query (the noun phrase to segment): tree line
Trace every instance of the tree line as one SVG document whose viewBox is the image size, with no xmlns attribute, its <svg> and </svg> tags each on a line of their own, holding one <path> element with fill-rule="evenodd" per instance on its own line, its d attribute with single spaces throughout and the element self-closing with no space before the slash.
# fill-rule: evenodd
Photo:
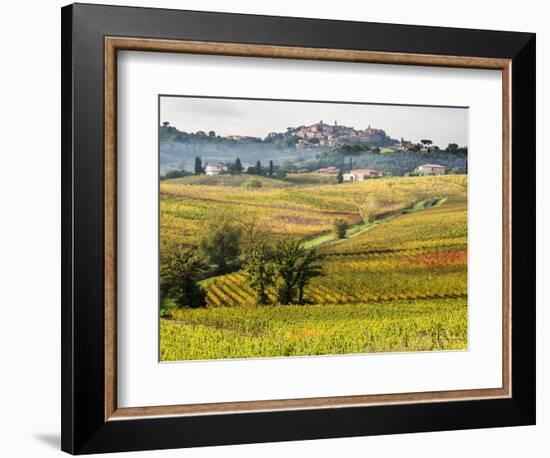
<svg viewBox="0 0 550 458">
<path fill-rule="evenodd" d="M 276 178 L 281 179 L 286 177 L 287 173 L 283 167 L 277 166 L 274 163 L 271 159 L 266 167 L 264 167 L 259 159 L 254 166 L 249 166 L 245 169 L 240 159 L 238 157 L 232 162 L 225 162 L 224 164 L 228 169 L 220 174 L 226 174 L 224 173 L 235 175 L 245 173 L 249 175 L 264 176 L 271 178 Z M 196 156 L 194 162 L 194 168 L 192 172 L 181 169 L 171 170 L 160 176 L 161 181 L 163 180 L 172 179 L 195 175 L 205 175 L 205 164 L 200 156 Z"/>
<path fill-rule="evenodd" d="M 199 282 L 207 273 L 218 275 L 241 269 L 245 276 L 247 283 L 255 293 L 256 301 L 259 305 L 278 304 L 306 304 L 305 289 L 311 280 L 323 274 L 316 249 L 306 249 L 299 238 L 286 238 L 274 241 L 260 231 L 252 221 L 234 223 L 228 217 L 223 217 L 219 220 L 210 222 L 205 229 L 205 235 L 199 240 L 198 249 L 173 249 L 161 255 L 161 297 L 171 297 L 178 307 L 204 307 L 206 303 L 206 292 Z"/>
</svg>

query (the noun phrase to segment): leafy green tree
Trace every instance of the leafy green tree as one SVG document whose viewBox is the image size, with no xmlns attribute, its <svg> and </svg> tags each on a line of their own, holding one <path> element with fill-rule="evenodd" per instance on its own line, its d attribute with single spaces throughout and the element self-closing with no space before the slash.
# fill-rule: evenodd
<svg viewBox="0 0 550 458">
<path fill-rule="evenodd" d="M 268 235 L 262 230 L 257 218 L 254 216 L 244 216 L 235 221 L 241 230 L 241 238 L 240 242 L 241 250 L 241 254 L 246 258 L 248 258 L 253 248 L 261 241 L 268 241 Z"/>
<path fill-rule="evenodd" d="M 211 138 L 215 138 L 216 136 L 216 135 L 215 131 L 209 131 L 208 136 Z"/>
<path fill-rule="evenodd" d="M 200 241 L 199 246 L 202 252 L 209 261 L 217 266 L 219 274 L 226 271 L 228 263 L 235 261 L 240 254 L 241 229 L 229 221 L 229 219 L 222 217 L 221 219 L 211 222 L 205 230 L 205 234 Z"/>
<path fill-rule="evenodd" d="M 458 144 L 454 143 L 449 143 L 446 149 L 446 151 L 450 152 L 454 152 L 458 150 L 459 147 Z"/>
<path fill-rule="evenodd" d="M 431 145 L 433 144 L 432 140 L 428 139 L 421 139 L 420 141 L 423 146 L 425 147 L 428 152 L 431 152 Z"/>
<path fill-rule="evenodd" d="M 338 172 L 337 177 L 337 183 L 340 184 L 343 182 L 343 174 L 341 168 Z"/>
<path fill-rule="evenodd" d="M 160 281 L 161 295 L 164 297 L 172 297 L 179 308 L 188 306 L 195 308 L 205 306 L 205 292 L 198 283 L 199 274 L 208 268 L 203 260 L 190 250 L 184 250 L 180 251 L 173 251 L 168 254 L 163 254 L 161 259 L 160 274 Z"/>
<path fill-rule="evenodd" d="M 258 160 L 255 167 L 255 174 L 258 175 L 262 175 L 262 169 L 261 162 Z"/>
<path fill-rule="evenodd" d="M 268 173 L 269 178 L 272 178 L 274 173 L 274 167 L 273 160 L 270 160 L 269 164 L 269 168 Z"/>
<path fill-rule="evenodd" d="M 273 261 L 275 266 L 275 270 L 278 277 L 277 282 L 277 297 L 279 302 L 284 305 L 291 303 L 295 297 L 297 281 L 297 269 L 299 257 L 303 252 L 300 241 L 296 239 L 283 239 L 276 244 L 273 256 Z"/>
<path fill-rule="evenodd" d="M 276 244 L 273 255 L 273 263 L 277 278 L 276 284 L 278 301 L 284 305 L 295 303 L 303 303 L 304 297 L 304 290 L 311 278 L 322 274 L 321 268 L 314 263 L 319 259 L 315 250 L 307 250 L 302 248 L 300 239 L 282 239 Z"/>
<path fill-rule="evenodd" d="M 274 267 L 269 261 L 269 249 L 266 240 L 258 240 L 250 250 L 244 268 L 248 283 L 255 292 L 257 297 L 258 304 L 267 304 L 269 301 L 268 290 L 274 283 Z"/>
<path fill-rule="evenodd" d="M 304 304 L 304 294 L 305 288 L 311 279 L 320 276 L 324 275 L 322 267 L 318 264 L 316 262 L 319 258 L 316 252 L 315 248 L 306 252 L 306 255 L 300 260 L 298 268 L 297 278 L 297 304 Z"/>
<path fill-rule="evenodd" d="M 195 159 L 195 164 L 194 171 L 195 175 L 202 175 L 203 173 L 202 159 L 198 156 Z"/>
<path fill-rule="evenodd" d="M 344 239 L 346 236 L 346 232 L 348 228 L 348 224 L 345 220 L 338 218 L 336 218 L 333 222 L 333 231 L 337 239 Z"/>
</svg>

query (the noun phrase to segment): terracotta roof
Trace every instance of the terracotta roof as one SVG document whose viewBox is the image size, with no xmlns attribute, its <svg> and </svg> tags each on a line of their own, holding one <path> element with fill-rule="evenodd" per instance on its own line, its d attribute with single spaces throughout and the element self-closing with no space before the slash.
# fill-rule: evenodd
<svg viewBox="0 0 550 458">
<path fill-rule="evenodd" d="M 429 167 L 434 168 L 432 167 L 441 168 L 445 168 L 445 166 L 437 164 L 424 164 L 420 166 L 423 167 Z"/>
</svg>

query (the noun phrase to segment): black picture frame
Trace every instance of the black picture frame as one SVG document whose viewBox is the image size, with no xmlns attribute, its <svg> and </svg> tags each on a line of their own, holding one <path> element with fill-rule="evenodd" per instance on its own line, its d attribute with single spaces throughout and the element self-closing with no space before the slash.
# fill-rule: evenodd
<svg viewBox="0 0 550 458">
<path fill-rule="evenodd" d="M 342 437 L 536 424 L 535 403 L 535 164 L 535 34 L 526 33 L 278 17 L 79 4 L 62 7 L 62 405 L 62 450 L 75 454 Z M 228 414 L 105 420 L 104 227 L 104 40 L 105 36 L 222 42 L 437 55 L 511 59 L 512 139 L 512 346 L 511 357 L 512 397 L 504 399 L 490 399 Z"/>
</svg>

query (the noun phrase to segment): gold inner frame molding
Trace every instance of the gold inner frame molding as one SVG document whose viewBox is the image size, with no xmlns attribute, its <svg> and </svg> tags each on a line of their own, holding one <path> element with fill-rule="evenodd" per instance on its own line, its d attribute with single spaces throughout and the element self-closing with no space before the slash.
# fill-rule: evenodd
<svg viewBox="0 0 550 458">
<path fill-rule="evenodd" d="M 264 45 L 111 37 L 105 37 L 104 86 L 104 149 L 105 177 L 104 202 L 105 228 L 104 236 L 105 312 L 105 385 L 104 408 L 106 421 L 125 420 L 156 416 L 181 416 L 327 408 L 484 399 L 511 397 L 511 157 L 511 60 L 490 58 L 375 52 L 371 51 L 295 47 Z M 502 163 L 503 205 L 502 228 L 503 232 L 502 347 L 502 388 L 371 395 L 364 395 L 236 402 L 119 408 L 117 404 L 117 303 L 117 281 L 116 277 L 117 255 L 117 147 L 116 143 L 117 131 L 117 54 L 119 50 L 234 56 L 389 64 L 488 69 L 502 71 Z"/>
</svg>

